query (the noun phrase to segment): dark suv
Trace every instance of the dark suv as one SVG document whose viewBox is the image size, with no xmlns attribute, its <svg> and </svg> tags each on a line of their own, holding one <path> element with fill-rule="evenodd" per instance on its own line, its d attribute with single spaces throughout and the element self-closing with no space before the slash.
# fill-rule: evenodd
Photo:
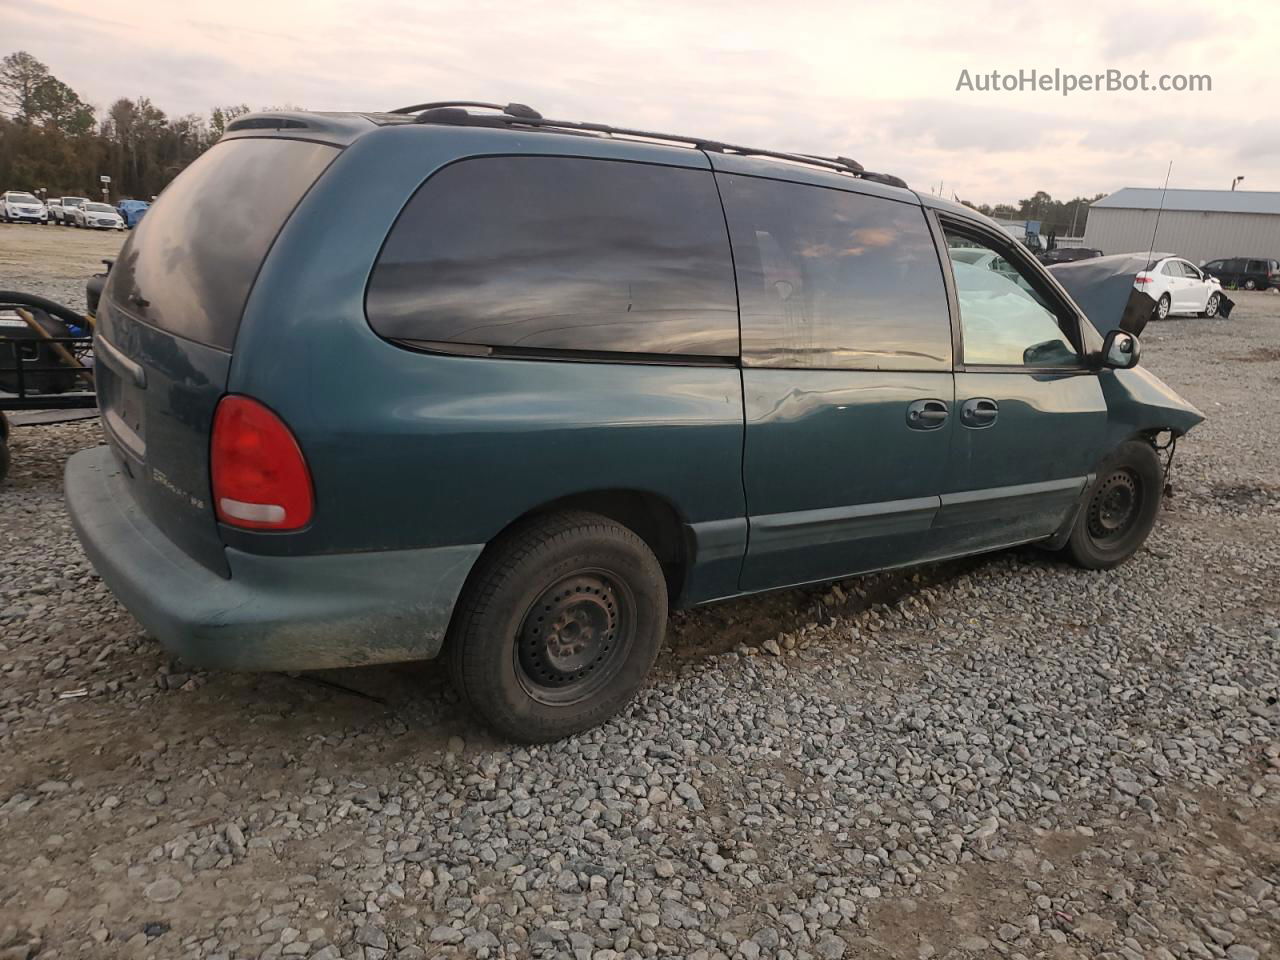
<svg viewBox="0 0 1280 960">
<path fill-rule="evenodd" d="M 1231 258 L 1211 261 L 1205 264 L 1201 269 L 1220 280 L 1223 284 L 1246 290 L 1264 290 L 1274 287 L 1280 287 L 1280 262 L 1274 259 L 1260 258 Z"/>
<path fill-rule="evenodd" d="M 669 608 L 1036 541 L 1094 569 L 1115 566 L 1139 548 L 1155 521 L 1164 480 L 1154 438 L 1185 433 L 1203 417 L 1137 363 L 1137 337 L 1114 329 L 1104 339 L 1029 252 L 988 219 L 845 160 L 792 156 L 686 138 L 547 120 L 520 104 L 473 113 L 454 106 L 422 105 L 394 114 L 275 113 L 244 116 L 166 190 L 125 244 L 97 313 L 97 382 L 107 445 L 72 456 L 66 475 L 68 506 L 91 561 L 124 604 L 170 649 L 195 664 L 258 670 L 296 670 L 446 656 L 461 696 L 502 735 L 531 742 L 561 737 L 607 719 L 638 690 L 659 652 Z"/>
</svg>

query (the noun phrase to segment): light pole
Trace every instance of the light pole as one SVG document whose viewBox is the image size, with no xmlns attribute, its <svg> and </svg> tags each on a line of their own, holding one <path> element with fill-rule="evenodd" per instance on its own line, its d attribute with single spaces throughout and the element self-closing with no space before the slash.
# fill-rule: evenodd
<svg viewBox="0 0 1280 960">
<path fill-rule="evenodd" d="M 1244 179 L 1245 179 L 1244 175 L 1240 175 L 1233 178 L 1231 186 L 1231 190 L 1235 191 L 1237 184 Z"/>
</svg>

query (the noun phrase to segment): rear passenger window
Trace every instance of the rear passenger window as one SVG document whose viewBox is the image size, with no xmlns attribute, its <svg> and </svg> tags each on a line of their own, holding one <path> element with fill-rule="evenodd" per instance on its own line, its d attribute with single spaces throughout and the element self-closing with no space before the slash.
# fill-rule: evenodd
<svg viewBox="0 0 1280 960">
<path fill-rule="evenodd" d="M 381 336 L 436 346 L 466 345 L 505 352 L 552 350 L 703 357 L 737 357 L 738 332 L 732 264 L 722 211 L 711 171 L 609 160 L 523 156 L 468 159 L 434 174 L 410 200 L 389 235 L 370 280 L 366 306 L 370 324 Z"/>
<path fill-rule="evenodd" d="M 945 370 L 951 367 L 951 338 L 945 290 L 936 249 L 920 206 L 841 190 L 752 177 L 720 175 L 740 288 L 743 364 L 757 366 L 893 370 Z"/>
</svg>

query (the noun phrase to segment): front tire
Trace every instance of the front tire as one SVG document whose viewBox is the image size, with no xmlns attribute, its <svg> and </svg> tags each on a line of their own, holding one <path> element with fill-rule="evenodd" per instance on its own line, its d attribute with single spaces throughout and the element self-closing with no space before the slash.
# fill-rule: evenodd
<svg viewBox="0 0 1280 960">
<path fill-rule="evenodd" d="M 1214 318 L 1217 314 L 1220 304 L 1220 294 L 1215 292 L 1210 295 L 1207 302 L 1205 310 L 1201 312 L 1201 316 L 1205 318 Z"/>
<path fill-rule="evenodd" d="M 1066 552 L 1072 561 L 1086 569 L 1110 569 L 1126 561 L 1142 546 L 1155 524 L 1162 496 L 1164 475 L 1158 454 L 1151 444 L 1143 440 L 1132 440 L 1124 442 L 1103 461 L 1089 490 L 1066 545 Z"/>
<path fill-rule="evenodd" d="M 445 646 L 455 688 L 474 712 L 501 737 L 530 744 L 561 739 L 603 723 L 633 698 L 653 666 L 665 636 L 668 594 L 662 568 L 644 541 L 628 529 L 600 515 L 576 511 L 530 518 L 496 540 L 479 562 L 458 602 Z"/>
</svg>

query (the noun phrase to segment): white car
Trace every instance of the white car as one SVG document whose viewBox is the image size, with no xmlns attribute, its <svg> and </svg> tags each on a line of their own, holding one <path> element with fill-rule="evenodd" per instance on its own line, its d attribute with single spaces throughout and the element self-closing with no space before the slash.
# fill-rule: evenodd
<svg viewBox="0 0 1280 960">
<path fill-rule="evenodd" d="M 71 221 L 74 226 L 98 229 L 109 229 L 124 230 L 124 223 L 117 210 L 108 204 L 97 202 L 87 202 L 71 209 Z"/>
<path fill-rule="evenodd" d="M 0 216 L 6 222 L 24 222 L 43 223 L 47 222 L 48 214 L 46 207 L 37 197 L 30 193 L 19 191 L 8 191 L 0 195 Z"/>
<path fill-rule="evenodd" d="M 1221 281 L 1205 273 L 1188 261 L 1180 258 L 1169 257 L 1154 262 L 1149 268 L 1137 274 L 1134 285 L 1157 301 L 1156 317 L 1164 319 L 1173 314 L 1194 314 L 1210 318 L 1217 315 L 1222 295 Z"/>
</svg>

